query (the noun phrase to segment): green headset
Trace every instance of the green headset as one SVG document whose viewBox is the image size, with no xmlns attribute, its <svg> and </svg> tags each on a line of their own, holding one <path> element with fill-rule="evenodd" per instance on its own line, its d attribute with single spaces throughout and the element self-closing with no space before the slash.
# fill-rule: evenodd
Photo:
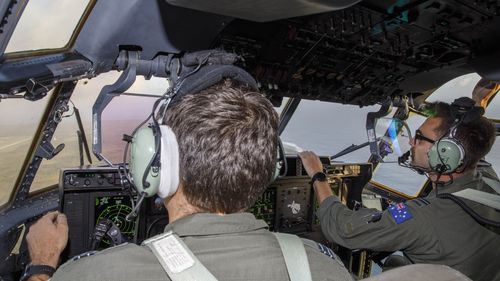
<svg viewBox="0 0 500 281">
<path fill-rule="evenodd" d="M 458 168 L 462 166 L 465 160 L 466 155 L 463 146 L 459 141 L 455 139 L 451 132 L 447 137 L 444 137 L 435 142 L 428 152 L 429 166 L 434 171 L 442 174 L 446 174 L 455 172 Z"/>
<path fill-rule="evenodd" d="M 458 171 L 466 161 L 467 155 L 463 145 L 455 136 L 457 131 L 462 124 L 467 124 L 480 118 L 484 113 L 484 108 L 476 106 L 474 100 L 466 97 L 462 97 L 455 100 L 451 105 L 451 113 L 454 119 L 455 120 L 448 133 L 434 143 L 428 152 L 429 165 L 432 170 L 441 174 L 449 174 Z"/>
<path fill-rule="evenodd" d="M 242 69 L 233 65 L 207 65 L 197 68 L 180 79 L 171 87 L 172 91 L 168 98 L 161 98 L 155 102 L 151 115 L 152 123 L 145 127 L 141 127 L 149 118 L 140 125 L 134 132 L 130 143 L 129 156 L 129 178 L 139 193 L 147 197 L 157 195 L 162 198 L 166 198 L 176 192 L 179 183 L 179 153 L 177 140 L 175 134 L 168 126 L 159 124 L 157 120 L 162 118 L 167 108 L 179 102 L 183 96 L 197 92 L 216 84 L 226 78 L 232 79 L 257 91 L 258 87 L 254 78 L 248 73 Z M 284 165 L 286 174 L 286 161 L 282 144 L 278 137 L 278 155 L 272 181 L 278 177 Z M 158 111 L 163 112 L 158 119 L 154 116 L 159 104 L 163 104 Z"/>
</svg>

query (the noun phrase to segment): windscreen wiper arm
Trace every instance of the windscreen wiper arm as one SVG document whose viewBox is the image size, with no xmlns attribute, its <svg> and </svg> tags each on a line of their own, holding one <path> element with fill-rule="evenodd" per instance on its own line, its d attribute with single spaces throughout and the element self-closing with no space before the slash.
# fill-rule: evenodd
<svg viewBox="0 0 500 281">
<path fill-rule="evenodd" d="M 92 160 L 91 158 L 89 146 L 87 140 L 86 135 L 82 122 L 80 114 L 78 109 L 73 105 L 73 107 L 75 115 L 81 136 L 81 140 L 89 163 L 92 164 Z"/>
<path fill-rule="evenodd" d="M 358 145 L 354 144 L 352 144 L 338 153 L 332 156 L 330 156 L 330 160 L 333 160 L 340 157 L 350 153 L 358 150 L 371 144 L 370 143 L 369 141 L 363 143 Z M 380 140 L 380 136 L 379 139 L 378 137 L 376 141 L 378 141 Z"/>
</svg>

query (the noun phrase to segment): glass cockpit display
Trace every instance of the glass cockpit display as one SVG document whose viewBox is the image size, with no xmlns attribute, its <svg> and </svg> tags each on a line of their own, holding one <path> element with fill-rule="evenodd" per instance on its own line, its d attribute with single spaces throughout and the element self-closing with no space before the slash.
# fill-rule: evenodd
<svg viewBox="0 0 500 281">
<path fill-rule="evenodd" d="M 124 239 L 128 241 L 133 241 L 135 230 L 135 220 L 126 220 L 126 216 L 132 212 L 132 203 L 129 196 L 95 196 L 95 220 L 96 224 L 103 221 L 116 226 L 120 231 Z M 99 244 L 99 248 L 109 247 L 112 243 L 108 237 L 103 237 Z"/>
</svg>

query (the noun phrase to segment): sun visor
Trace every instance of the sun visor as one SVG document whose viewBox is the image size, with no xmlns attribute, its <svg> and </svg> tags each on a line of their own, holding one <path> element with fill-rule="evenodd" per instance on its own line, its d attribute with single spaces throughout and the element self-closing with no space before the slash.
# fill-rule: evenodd
<svg viewBox="0 0 500 281">
<path fill-rule="evenodd" d="M 259 22 L 265 22 L 288 18 L 296 17 L 320 13 L 343 9 L 360 2 L 359 0 L 276 0 L 271 1 L 267 0 L 213 0 L 209 1 L 203 0 L 165 0 L 170 4 L 186 8 L 217 14 L 254 21 Z"/>
<path fill-rule="evenodd" d="M 477 57 L 470 62 L 472 66 L 481 77 L 487 80 L 493 81 L 500 82 L 500 52 L 496 52 L 487 54 Z"/>
</svg>

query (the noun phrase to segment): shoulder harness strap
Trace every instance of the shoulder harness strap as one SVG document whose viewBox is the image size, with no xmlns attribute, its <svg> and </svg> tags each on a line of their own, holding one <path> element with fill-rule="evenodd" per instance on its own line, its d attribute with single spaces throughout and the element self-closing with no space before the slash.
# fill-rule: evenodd
<svg viewBox="0 0 500 281">
<path fill-rule="evenodd" d="M 179 237 L 179 236 L 171 231 L 170 231 L 160 235 L 149 239 L 143 242 L 144 245 L 150 248 L 158 260 L 169 277 L 173 281 L 218 281 L 212 274 L 196 257 Z"/>
<path fill-rule="evenodd" d="M 274 233 L 279 243 L 285 262 L 290 280 L 291 281 L 312 281 L 311 273 L 307 256 L 303 243 L 301 239 L 295 235 L 288 234 L 282 233 Z"/>
<path fill-rule="evenodd" d="M 469 189 L 465 189 L 458 192 L 452 193 L 453 195 L 467 199 L 498 210 L 500 210 L 500 195 L 497 195 L 473 189 L 467 188 Z"/>
<path fill-rule="evenodd" d="M 143 245 L 149 247 L 158 260 L 169 277 L 173 281 L 191 281 L 195 280 L 212 281 L 218 281 L 211 273 L 196 257 L 179 237 L 174 233 L 170 231 L 161 235 L 151 238 L 143 242 Z M 301 239 L 294 235 L 281 233 L 274 233 L 277 239 L 284 257 L 290 281 L 311 281 L 311 273 L 305 249 Z"/>
<path fill-rule="evenodd" d="M 500 194 L 500 182 L 496 180 L 489 178 L 483 176 L 482 180 L 498 194 Z"/>
</svg>

